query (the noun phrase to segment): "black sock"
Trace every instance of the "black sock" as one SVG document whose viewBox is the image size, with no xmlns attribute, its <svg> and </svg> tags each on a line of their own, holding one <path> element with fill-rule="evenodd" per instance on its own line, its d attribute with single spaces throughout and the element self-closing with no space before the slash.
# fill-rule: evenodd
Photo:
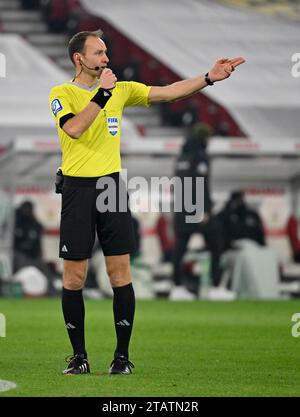
<svg viewBox="0 0 300 417">
<path fill-rule="evenodd" d="M 85 349 L 84 321 L 85 314 L 85 310 L 82 292 L 82 290 L 70 290 L 63 288 L 62 295 L 62 306 L 64 318 L 69 337 L 73 348 L 73 354 L 83 354 L 86 359 L 87 356 Z"/>
<path fill-rule="evenodd" d="M 113 306 L 115 326 L 117 339 L 117 346 L 115 352 L 115 356 L 120 355 L 125 355 L 128 359 L 128 350 L 133 324 L 135 308 L 135 297 L 133 287 L 131 283 L 121 287 L 113 287 L 114 296 L 113 301 Z"/>
</svg>

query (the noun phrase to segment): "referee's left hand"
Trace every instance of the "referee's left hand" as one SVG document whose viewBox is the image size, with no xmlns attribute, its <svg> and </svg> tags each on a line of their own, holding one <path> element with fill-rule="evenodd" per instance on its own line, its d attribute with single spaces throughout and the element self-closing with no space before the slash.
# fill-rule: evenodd
<svg viewBox="0 0 300 417">
<path fill-rule="evenodd" d="M 211 81 L 215 82 L 216 81 L 220 81 L 230 77 L 231 73 L 235 70 L 236 67 L 246 62 L 244 58 L 242 57 L 237 57 L 230 59 L 226 58 L 222 58 L 216 61 L 216 62 L 212 68 L 209 72 L 208 75 Z"/>
</svg>

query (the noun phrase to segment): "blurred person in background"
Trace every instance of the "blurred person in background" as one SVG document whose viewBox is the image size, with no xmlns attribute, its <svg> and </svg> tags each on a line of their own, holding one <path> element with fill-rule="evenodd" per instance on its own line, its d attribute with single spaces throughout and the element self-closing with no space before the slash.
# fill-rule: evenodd
<svg viewBox="0 0 300 417">
<path fill-rule="evenodd" d="M 56 272 L 53 268 L 51 269 L 49 265 L 44 261 L 42 251 L 42 240 L 44 232 L 42 224 L 37 219 L 34 212 L 34 206 L 32 202 L 27 200 L 22 203 L 16 210 L 15 215 L 14 240 L 13 271 L 15 273 L 28 266 L 33 266 L 43 273 L 47 279 L 50 293 L 54 293 L 53 282 Z"/>
<path fill-rule="evenodd" d="M 32 10 L 37 9 L 39 8 L 41 3 L 44 0 L 20 0 L 21 7 L 26 10 Z"/>
<path fill-rule="evenodd" d="M 172 262 L 173 260 L 174 246 L 175 242 L 174 235 L 173 218 L 171 213 L 163 213 L 163 212 L 159 214 L 158 219 L 156 225 L 156 231 L 159 241 L 162 255 L 161 262 Z"/>
<path fill-rule="evenodd" d="M 43 16 L 47 23 L 50 31 L 56 33 L 65 32 L 69 17 L 69 5 L 69 0 L 40 0 L 41 4 L 41 9 Z"/>
<path fill-rule="evenodd" d="M 299 226 L 300 228 L 298 217 L 297 219 L 296 215 L 292 214 L 289 218 L 288 220 L 287 227 L 287 233 L 289 240 L 290 245 L 292 252 L 293 261 L 297 263 L 300 263 L 300 241 Z"/>
<path fill-rule="evenodd" d="M 262 220 L 258 212 L 246 203 L 244 193 L 239 190 L 232 192 L 224 208 L 218 215 L 219 221 L 221 226 L 223 241 L 223 249 L 221 261 L 222 267 L 221 287 L 229 289 L 235 294 L 235 297 L 242 299 L 277 299 L 280 293 L 279 284 L 280 278 L 278 257 L 274 249 L 266 245 L 265 233 Z"/>
<path fill-rule="evenodd" d="M 14 245 L 14 249 L 16 253 L 20 253 L 30 260 L 35 260 L 40 259 L 42 255 L 41 244 L 42 237 L 43 233 L 43 228 L 41 224 L 35 217 L 33 203 L 30 201 L 25 201 L 16 209 L 15 220 Z"/>
<path fill-rule="evenodd" d="M 130 255 L 130 259 L 132 263 L 135 259 L 137 259 L 141 254 L 141 235 L 140 224 L 139 220 L 136 216 L 132 216 L 132 220 L 134 237 L 136 243 L 135 248 L 135 249 Z"/>
<path fill-rule="evenodd" d="M 262 246 L 265 246 L 265 235 L 262 221 L 258 213 L 252 208 L 247 205 L 244 198 L 244 193 L 241 191 L 235 191 L 231 193 L 230 197 L 225 206 L 218 214 L 219 221 L 222 229 L 223 245 L 223 251 L 225 251 L 232 248 L 233 243 L 237 240 L 244 239 L 248 239 L 253 241 Z"/>
<path fill-rule="evenodd" d="M 194 99 L 188 101 L 186 108 L 184 110 L 181 115 L 181 125 L 185 127 L 190 127 L 201 121 L 197 101 Z"/>
<path fill-rule="evenodd" d="M 209 159 L 207 153 L 207 146 L 212 133 L 211 127 L 203 123 L 196 123 L 190 129 L 176 163 L 175 175 L 182 180 L 182 187 L 184 178 L 191 177 L 193 182 L 190 199 L 195 203 L 196 201 L 196 178 L 200 177 L 204 178 L 204 218 L 201 222 L 195 223 L 186 223 L 186 216 L 194 214 L 184 210 L 184 194 L 189 191 L 183 187 L 182 194 L 182 206 L 183 210 L 180 212 L 174 212 L 174 220 L 175 242 L 173 265 L 173 275 L 174 285 L 169 295 L 170 300 L 190 300 L 194 299 L 194 295 L 189 292 L 183 284 L 183 278 L 182 261 L 187 249 L 188 243 L 192 235 L 196 233 L 203 235 L 205 242 L 206 248 L 211 254 L 211 273 L 212 283 L 215 287 L 219 284 L 220 274 L 220 269 L 219 262 L 221 249 L 218 223 L 215 217 L 211 214 L 212 204 L 210 195 L 209 176 Z"/>
</svg>

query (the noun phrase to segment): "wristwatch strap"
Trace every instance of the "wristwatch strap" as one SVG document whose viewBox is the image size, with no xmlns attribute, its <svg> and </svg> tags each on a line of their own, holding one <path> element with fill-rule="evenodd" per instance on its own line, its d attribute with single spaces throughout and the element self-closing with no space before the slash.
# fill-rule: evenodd
<svg viewBox="0 0 300 417">
<path fill-rule="evenodd" d="M 205 80 L 208 85 L 214 85 L 214 81 L 213 83 L 209 77 L 209 75 L 208 71 L 205 75 Z"/>
</svg>

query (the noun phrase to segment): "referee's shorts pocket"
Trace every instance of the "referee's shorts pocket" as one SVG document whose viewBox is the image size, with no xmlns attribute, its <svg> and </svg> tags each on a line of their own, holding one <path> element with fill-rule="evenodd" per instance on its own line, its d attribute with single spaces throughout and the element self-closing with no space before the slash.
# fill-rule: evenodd
<svg viewBox="0 0 300 417">
<path fill-rule="evenodd" d="M 63 187 L 62 192 L 62 200 L 61 215 L 67 215 L 69 210 L 69 212 L 74 208 L 74 204 L 72 204 L 74 201 L 76 197 L 76 191 L 78 191 L 78 189 L 71 187 Z"/>
<path fill-rule="evenodd" d="M 64 187 L 62 195 L 61 226 L 60 224 L 60 257 L 67 259 L 86 259 L 91 257 L 93 247 L 95 238 L 95 192 L 93 188 L 82 187 Z"/>
</svg>

